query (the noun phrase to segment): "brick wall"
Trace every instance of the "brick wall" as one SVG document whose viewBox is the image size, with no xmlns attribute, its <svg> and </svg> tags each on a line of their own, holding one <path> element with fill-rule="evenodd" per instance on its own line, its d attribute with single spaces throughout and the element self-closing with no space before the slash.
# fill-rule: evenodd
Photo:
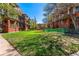
<svg viewBox="0 0 79 59">
<path fill-rule="evenodd" d="M 3 21 L 3 32 L 15 32 L 19 31 L 19 26 L 17 26 L 14 28 L 11 27 L 11 20 L 7 20 L 5 21 L 7 22 Z"/>
</svg>

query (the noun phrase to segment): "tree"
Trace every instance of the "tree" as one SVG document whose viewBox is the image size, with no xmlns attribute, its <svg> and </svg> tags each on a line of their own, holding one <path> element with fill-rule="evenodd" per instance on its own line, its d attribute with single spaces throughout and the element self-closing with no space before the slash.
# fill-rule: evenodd
<svg viewBox="0 0 79 59">
<path fill-rule="evenodd" d="M 49 27 L 47 26 L 48 20 L 49 19 L 45 18 L 42 20 L 44 24 L 43 28 L 44 27 L 45 28 Z"/>
<path fill-rule="evenodd" d="M 47 23 L 52 22 L 53 18 L 52 20 L 53 16 L 52 18 L 52 13 L 54 12 L 56 7 L 56 3 L 50 3 L 46 5 L 44 9 L 44 12 L 46 13 L 42 14 L 46 17 L 43 19 L 43 22 L 49 24 Z M 51 24 L 50 23 L 50 25 L 51 25 Z"/>
<path fill-rule="evenodd" d="M 35 16 L 34 19 L 29 19 L 30 30 L 31 29 L 36 29 L 37 25 L 37 22 Z"/>
<path fill-rule="evenodd" d="M 0 14 L 2 18 L 2 19 L 6 17 L 14 18 L 15 19 L 18 17 L 19 13 L 17 13 L 17 11 L 14 6 L 13 6 L 9 3 L 0 3 L 1 14 Z"/>
</svg>

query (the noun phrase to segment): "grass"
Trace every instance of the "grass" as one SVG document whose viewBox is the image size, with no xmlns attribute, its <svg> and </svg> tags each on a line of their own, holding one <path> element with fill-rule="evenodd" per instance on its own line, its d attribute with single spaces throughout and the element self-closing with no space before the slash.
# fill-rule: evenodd
<svg viewBox="0 0 79 59">
<path fill-rule="evenodd" d="M 21 55 L 26 56 L 33 56 L 31 55 L 36 56 L 53 56 L 51 55 L 56 56 L 69 55 L 78 51 L 79 51 L 79 44 L 74 43 L 74 39 L 72 42 L 71 37 L 67 36 L 66 36 L 62 33 L 50 32 L 36 31 L 20 31 L 22 32 L 11 33 L 7 33 L 2 35 L 5 39 L 9 41 L 19 52 Z"/>
</svg>

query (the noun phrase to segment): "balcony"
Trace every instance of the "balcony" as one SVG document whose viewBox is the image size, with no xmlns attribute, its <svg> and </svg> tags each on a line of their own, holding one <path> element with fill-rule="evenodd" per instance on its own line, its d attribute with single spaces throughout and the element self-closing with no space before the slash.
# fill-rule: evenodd
<svg viewBox="0 0 79 59">
<path fill-rule="evenodd" d="M 79 12 L 75 13 L 75 16 L 78 17 L 79 17 Z"/>
<path fill-rule="evenodd" d="M 63 15 L 59 16 L 59 19 L 65 19 L 69 16 L 66 14 L 61 14 Z"/>
</svg>

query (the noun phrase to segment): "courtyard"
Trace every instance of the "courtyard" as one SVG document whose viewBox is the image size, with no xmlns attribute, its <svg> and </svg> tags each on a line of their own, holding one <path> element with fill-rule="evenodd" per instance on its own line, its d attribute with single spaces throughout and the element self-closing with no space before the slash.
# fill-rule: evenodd
<svg viewBox="0 0 79 59">
<path fill-rule="evenodd" d="M 57 32 L 45 32 L 41 30 L 31 30 L 29 31 L 22 31 L 14 33 L 10 33 L 2 34 L 3 37 L 7 40 L 8 40 L 8 41 L 11 45 L 15 47 L 15 48 L 21 55 L 26 56 L 36 56 L 34 55 L 39 56 L 65 56 L 66 55 L 67 56 L 75 53 L 79 51 L 79 39 L 78 41 L 79 38 L 78 38 L 67 36 L 63 33 Z"/>
</svg>

